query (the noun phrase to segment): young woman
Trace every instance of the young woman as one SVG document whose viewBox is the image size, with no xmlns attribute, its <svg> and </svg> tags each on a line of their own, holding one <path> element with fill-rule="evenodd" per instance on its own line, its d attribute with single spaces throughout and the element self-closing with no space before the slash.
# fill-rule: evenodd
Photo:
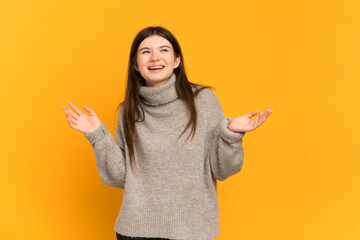
<svg viewBox="0 0 360 240">
<path fill-rule="evenodd" d="M 272 112 L 269 108 L 258 117 L 250 119 L 258 114 L 258 110 L 236 118 L 224 117 L 218 98 L 210 88 L 189 82 L 185 72 L 183 56 L 178 41 L 169 31 L 161 27 L 149 27 L 140 31 L 135 38 L 131 47 L 128 71 L 128 78 L 125 100 L 118 106 L 118 120 L 114 139 L 112 135 L 91 108 L 83 106 L 90 116 L 86 114 L 69 101 L 68 103 L 75 112 L 63 106 L 70 127 L 83 133 L 93 147 L 96 158 L 97 169 L 104 184 L 124 189 L 122 205 L 114 227 L 118 239 L 188 239 L 207 240 L 220 236 L 217 194 L 217 180 L 223 181 L 241 170 L 243 163 L 242 139 L 246 132 L 252 131 L 259 127 Z"/>
</svg>

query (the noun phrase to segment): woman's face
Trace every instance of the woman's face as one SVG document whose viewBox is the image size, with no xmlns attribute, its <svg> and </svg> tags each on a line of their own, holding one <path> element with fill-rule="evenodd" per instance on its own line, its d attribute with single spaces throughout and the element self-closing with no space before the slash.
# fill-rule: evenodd
<svg viewBox="0 0 360 240">
<path fill-rule="evenodd" d="M 147 86 L 158 86 L 166 83 L 172 74 L 174 69 L 178 67 L 180 63 L 180 56 L 176 58 L 175 57 L 173 48 L 170 42 L 166 39 L 158 35 L 153 35 L 144 39 L 139 46 L 137 51 L 137 67 L 135 63 L 134 68 L 139 71 L 141 75 L 145 80 Z"/>
</svg>

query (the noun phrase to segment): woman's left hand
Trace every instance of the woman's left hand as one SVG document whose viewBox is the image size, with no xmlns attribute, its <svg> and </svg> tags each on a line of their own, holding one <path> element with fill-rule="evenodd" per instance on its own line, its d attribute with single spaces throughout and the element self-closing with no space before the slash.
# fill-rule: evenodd
<svg viewBox="0 0 360 240">
<path fill-rule="evenodd" d="M 265 113 L 261 113 L 259 114 L 259 118 L 251 119 L 249 119 L 259 113 L 260 111 L 259 110 L 255 110 L 250 113 L 236 118 L 231 121 L 228 127 L 229 130 L 235 132 L 247 132 L 252 131 L 259 127 L 265 120 L 273 111 L 269 109 L 266 109 Z"/>
</svg>

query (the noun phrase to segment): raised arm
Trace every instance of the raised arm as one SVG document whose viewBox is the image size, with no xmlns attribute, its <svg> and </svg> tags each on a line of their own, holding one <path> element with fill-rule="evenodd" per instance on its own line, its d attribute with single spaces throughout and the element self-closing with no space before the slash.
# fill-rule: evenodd
<svg viewBox="0 0 360 240">
<path fill-rule="evenodd" d="M 102 182 L 107 185 L 124 189 L 126 172 L 125 155 L 124 144 L 121 133 L 121 127 L 120 123 L 121 119 L 120 113 L 122 109 L 121 106 L 118 115 L 118 120 L 115 133 L 116 143 L 113 137 L 106 127 L 105 124 L 99 121 L 94 111 L 88 107 L 84 108 L 92 115 L 90 117 L 84 113 L 71 103 L 69 103 L 77 114 L 72 113 L 68 108 L 62 107 L 68 117 L 70 126 L 75 129 L 81 131 L 88 140 L 93 148 L 96 158 L 96 165 L 101 178 Z M 97 125 L 94 129 L 92 122 L 96 123 Z"/>
<path fill-rule="evenodd" d="M 259 118 L 249 119 L 254 116 L 260 111 L 256 110 L 250 113 L 236 118 L 224 117 L 222 108 L 216 95 L 213 93 L 210 100 L 212 106 L 213 106 L 211 111 L 214 118 L 213 130 L 213 144 L 210 150 L 210 164 L 212 173 L 215 178 L 222 181 L 239 172 L 242 168 L 244 157 L 244 151 L 242 145 L 243 136 L 244 136 L 246 132 L 252 131 L 259 127 L 272 112 L 269 108 L 264 113 L 260 113 Z"/>
<path fill-rule="evenodd" d="M 210 150 L 210 165 L 213 176 L 218 180 L 222 181 L 233 175 L 237 173 L 241 170 L 243 163 L 244 153 L 242 145 L 242 139 L 246 132 L 233 132 L 228 129 L 229 124 L 234 118 L 224 117 L 222 109 L 218 99 L 214 96 L 217 99 L 213 99 L 213 112 L 214 122 L 212 131 L 213 141 L 212 146 Z"/>
</svg>

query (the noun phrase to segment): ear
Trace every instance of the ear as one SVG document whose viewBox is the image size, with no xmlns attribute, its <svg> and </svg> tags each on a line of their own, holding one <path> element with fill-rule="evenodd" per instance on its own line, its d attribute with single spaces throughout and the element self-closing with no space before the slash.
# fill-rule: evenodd
<svg viewBox="0 0 360 240">
<path fill-rule="evenodd" d="M 134 65 L 134 69 L 137 71 L 139 71 L 137 64 L 137 62 L 135 62 Z"/>
<path fill-rule="evenodd" d="M 180 55 L 175 59 L 175 63 L 174 68 L 175 69 L 180 65 L 181 59 Z"/>
</svg>

